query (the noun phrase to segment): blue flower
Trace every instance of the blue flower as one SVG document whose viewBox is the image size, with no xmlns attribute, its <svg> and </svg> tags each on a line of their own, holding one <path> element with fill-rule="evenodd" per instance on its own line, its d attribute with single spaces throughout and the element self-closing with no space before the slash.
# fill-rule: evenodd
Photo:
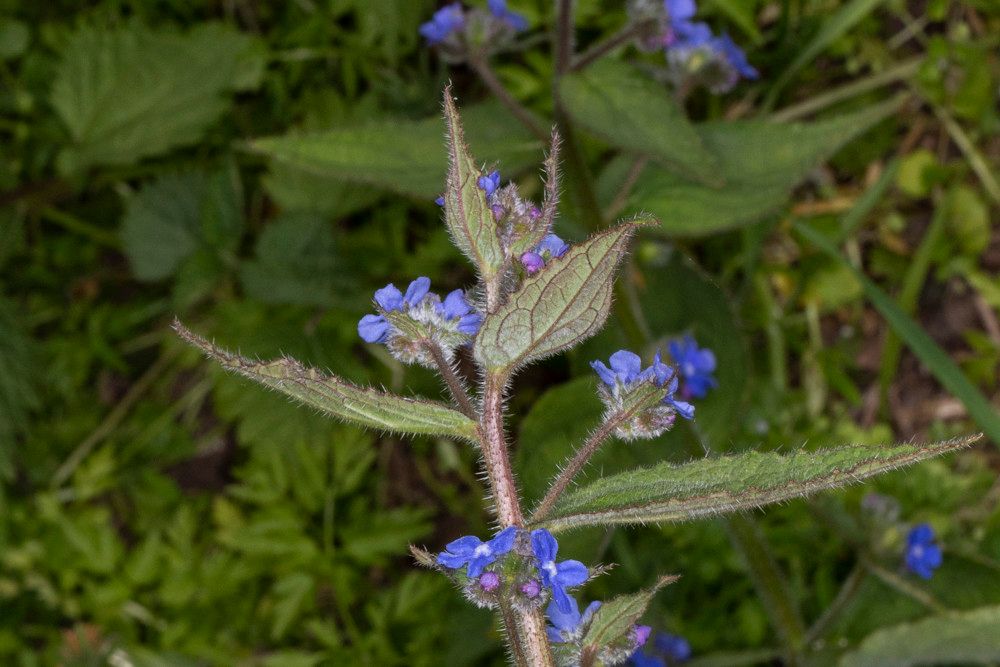
<svg viewBox="0 0 1000 667">
<path fill-rule="evenodd" d="M 693 419 L 695 410 L 693 404 L 674 398 L 678 388 L 677 374 L 672 367 L 662 362 L 660 353 L 657 351 L 651 366 L 643 370 L 641 358 L 636 354 L 627 350 L 619 350 L 610 357 L 610 368 L 600 361 L 594 361 L 590 364 L 598 374 L 603 383 L 614 391 L 625 389 L 633 383 L 651 380 L 666 390 L 663 402 L 671 406 L 685 419 Z"/>
<path fill-rule="evenodd" d="M 439 9 L 433 16 L 431 20 L 422 24 L 419 29 L 419 33 L 426 38 L 429 45 L 435 45 L 445 40 L 450 34 L 463 28 L 465 21 L 464 13 L 461 4 L 457 2 Z"/>
<path fill-rule="evenodd" d="M 382 343 L 386 342 L 391 327 L 384 316 L 368 314 L 361 318 L 358 324 L 358 332 L 360 337 L 368 343 Z"/>
<path fill-rule="evenodd" d="M 628 664 L 634 667 L 666 667 L 665 663 L 661 658 L 643 653 L 641 649 L 639 649 L 630 656 Z"/>
<path fill-rule="evenodd" d="M 438 206 L 443 207 L 445 204 L 445 199 L 443 195 L 436 198 L 435 202 Z"/>
<path fill-rule="evenodd" d="M 724 89 L 734 84 L 740 76 L 749 79 L 756 79 L 759 75 L 758 71 L 750 65 L 745 54 L 726 33 L 716 37 L 706 23 L 693 21 L 697 8 L 694 0 L 664 0 L 664 5 L 668 18 L 669 29 L 664 41 L 668 49 L 677 49 L 685 60 L 694 49 L 706 49 L 726 66 L 731 71 L 731 79 L 719 88 Z"/>
<path fill-rule="evenodd" d="M 500 172 L 495 170 L 489 174 L 481 177 L 477 180 L 478 187 L 483 190 L 489 199 L 500 186 Z"/>
<path fill-rule="evenodd" d="M 939 545 L 935 543 L 935 535 L 932 527 L 924 522 L 913 527 L 907 537 L 907 544 L 904 558 L 907 569 L 925 579 L 930 579 L 933 575 L 933 571 L 942 565 L 943 559 L 942 552 Z"/>
<path fill-rule="evenodd" d="M 733 41 L 727 33 L 723 33 L 716 41 L 716 45 L 719 52 L 723 54 L 736 72 L 741 76 L 747 79 L 758 79 L 759 73 L 749 62 L 744 52 Z"/>
<path fill-rule="evenodd" d="M 550 641 L 556 643 L 563 643 L 572 640 L 579 630 L 589 622 L 593 615 L 600 607 L 602 603 L 598 601 L 591 602 L 581 615 L 577 601 L 572 597 L 567 597 L 568 603 L 568 609 L 562 609 L 554 601 L 548 605 L 546 613 L 551 623 L 547 628 L 547 634 Z"/>
<path fill-rule="evenodd" d="M 610 356 L 610 369 L 600 361 L 592 361 L 591 365 L 605 384 L 613 389 L 618 381 L 624 384 L 629 384 L 640 379 L 642 363 L 639 355 L 627 350 L 619 350 Z"/>
<path fill-rule="evenodd" d="M 547 252 L 549 258 L 557 258 L 562 257 L 571 247 L 555 234 L 551 233 L 545 236 L 534 251 L 544 257 Z"/>
<path fill-rule="evenodd" d="M 548 587 L 552 592 L 554 601 L 558 610 L 564 613 L 570 613 L 572 609 L 572 600 L 566 592 L 565 588 L 582 584 L 588 579 L 588 568 L 581 562 L 574 560 L 569 560 L 559 563 L 555 561 L 558 550 L 558 543 L 552 534 L 544 529 L 538 529 L 531 532 L 530 539 L 533 552 L 537 560 L 537 566 L 543 586 Z"/>
<path fill-rule="evenodd" d="M 483 542 L 475 536 L 466 536 L 458 539 L 446 545 L 445 550 L 437 556 L 437 563 L 449 568 L 456 569 L 467 565 L 467 577 L 472 578 L 479 577 L 484 568 L 496 561 L 498 557 L 507 553 L 512 549 L 516 538 L 518 529 L 512 526 L 501 531 L 492 539 L 487 542 Z"/>
<path fill-rule="evenodd" d="M 544 267 L 545 263 L 544 258 L 536 252 L 528 251 L 521 255 L 520 260 L 528 274 L 532 274 L 536 273 Z"/>
<path fill-rule="evenodd" d="M 476 335 L 482 322 L 482 315 L 474 311 L 472 307 L 467 301 L 463 290 L 457 289 L 448 294 L 442 303 L 438 305 L 438 312 L 447 320 L 458 320 L 458 331 L 470 335 Z"/>
<path fill-rule="evenodd" d="M 657 633 L 654 641 L 654 645 L 657 651 L 661 652 L 664 656 L 674 662 L 682 662 L 688 660 L 692 654 L 690 645 L 686 639 L 680 636 L 667 633 Z"/>
<path fill-rule="evenodd" d="M 669 343 L 670 354 L 685 381 L 681 391 L 683 397 L 703 398 L 710 390 L 718 385 L 712 374 L 716 368 L 716 359 L 713 352 L 706 348 L 700 348 L 694 339 L 689 335 L 680 340 L 674 340 Z"/>
<path fill-rule="evenodd" d="M 519 32 L 528 28 L 528 21 L 521 15 L 508 9 L 505 0 L 488 0 L 488 7 L 491 13 L 497 18 L 507 23 L 515 32 Z"/>
</svg>

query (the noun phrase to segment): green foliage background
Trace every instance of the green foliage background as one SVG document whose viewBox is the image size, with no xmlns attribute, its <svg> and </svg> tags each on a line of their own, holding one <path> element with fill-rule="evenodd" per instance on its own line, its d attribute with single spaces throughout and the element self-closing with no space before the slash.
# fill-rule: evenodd
<svg viewBox="0 0 1000 667">
<path fill-rule="evenodd" d="M 3 665 L 106 664 L 117 654 L 137 665 L 502 665 L 500 637 L 488 613 L 467 606 L 440 575 L 416 569 L 406 551 L 412 542 L 435 550 L 458 535 L 489 532 L 474 452 L 448 441 L 421 437 L 411 443 L 333 423 L 212 367 L 173 337 L 167 325 L 175 315 L 227 347 L 264 359 L 284 353 L 355 381 L 433 397 L 441 392 L 437 379 L 358 341 L 355 327 L 375 287 L 428 274 L 442 291 L 468 284 L 473 274 L 450 243 L 434 202 L 446 173 L 439 92 L 453 80 L 473 150 L 538 198 L 543 148 L 465 67 L 448 68 L 418 40 L 417 27 L 436 7 L 424 0 L 302 0 L 286 3 L 108 0 L 87 3 L 0 0 L 0 653 Z M 560 83 L 605 213 L 653 212 L 663 225 L 642 235 L 624 279 L 655 342 L 688 330 L 718 353 L 720 389 L 699 405 L 698 431 L 679 430 L 650 443 L 606 447 L 592 469 L 608 471 L 700 454 L 696 435 L 721 450 L 816 448 L 833 444 L 943 438 L 997 427 L 1000 289 L 998 59 L 1000 8 L 988 0 L 797 0 L 703 0 L 702 15 L 733 33 L 764 76 L 720 98 L 695 93 L 682 110 L 644 71 L 656 61 L 630 49 Z M 809 632 L 809 661 L 831 665 L 858 645 L 876 659 L 941 628 L 941 611 L 970 609 L 963 628 L 996 629 L 1000 589 L 999 460 L 994 442 L 848 490 L 755 515 Z M 619 565 L 587 589 L 594 600 L 649 586 L 663 572 L 684 577 L 658 594 L 645 622 L 689 637 L 701 664 L 767 664 L 782 655 L 779 637 L 724 524 L 711 522 L 568 533 L 561 542 L 567 556 Z M 574 353 L 534 366 L 518 378 L 510 412 L 525 495 L 538 499 L 553 469 L 595 423 L 600 411 L 587 363 L 630 343 L 630 332 L 613 318 L 607 330 Z M 523 50 L 493 59 L 500 78 L 518 99 L 539 114 L 551 114 L 550 2 L 510 0 L 534 26 Z M 902 522 L 930 521 L 946 545 L 945 565 L 927 585 L 899 571 L 901 525 L 871 525 L 859 505 L 872 489 L 898 498 Z M 624 2 L 579 1 L 576 27 L 584 46 L 624 23 Z M 567 196 L 556 230 L 571 240 L 588 232 L 588 212 Z M 938 662 L 980 660 L 973 645 L 967 655 L 936 656 Z"/>
</svg>

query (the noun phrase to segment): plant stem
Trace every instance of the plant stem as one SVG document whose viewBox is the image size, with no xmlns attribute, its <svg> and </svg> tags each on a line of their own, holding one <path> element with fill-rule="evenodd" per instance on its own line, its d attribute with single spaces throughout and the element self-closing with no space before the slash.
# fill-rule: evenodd
<svg viewBox="0 0 1000 667">
<path fill-rule="evenodd" d="M 555 46 L 554 63 L 557 77 L 568 71 L 572 63 L 573 45 L 573 8 L 574 0 L 557 0 L 557 19 L 555 37 Z"/>
<path fill-rule="evenodd" d="M 472 419 L 476 419 L 477 415 L 464 383 L 457 374 L 452 364 L 447 361 L 440 346 L 434 342 L 428 341 L 424 346 L 433 359 L 441 376 L 448 388 L 453 398 L 460 408 L 461 412 Z"/>
<path fill-rule="evenodd" d="M 514 664 L 518 667 L 530 667 L 525 657 L 522 647 L 522 642 L 514 612 L 510 604 L 503 600 L 500 605 L 500 614 L 504 632 L 506 636 L 508 645 Z"/>
<path fill-rule="evenodd" d="M 609 37 L 597 43 L 576 58 L 569 69 L 574 72 L 582 70 L 605 55 L 639 35 L 646 26 L 646 22 L 635 22 L 627 25 Z"/>
<path fill-rule="evenodd" d="M 631 411 L 618 412 L 601 425 L 597 430 L 593 432 L 584 444 L 580 446 L 573 457 L 552 483 L 541 502 L 530 518 L 530 522 L 534 524 L 542 520 L 550 512 L 557 500 L 583 468 L 591 457 L 612 434 L 619 424 L 631 416 Z"/>
<path fill-rule="evenodd" d="M 847 607 L 849 603 L 853 601 L 868 573 L 863 567 L 855 566 L 844 582 L 835 598 L 819 618 L 813 624 L 809 629 L 804 640 L 807 646 L 823 637 L 833 622 Z"/>
<path fill-rule="evenodd" d="M 519 102 L 501 82 L 486 60 L 482 58 L 475 58 L 469 62 L 473 68 L 487 87 L 512 114 L 534 135 L 544 142 L 549 141 L 549 134 L 532 112 Z"/>
</svg>

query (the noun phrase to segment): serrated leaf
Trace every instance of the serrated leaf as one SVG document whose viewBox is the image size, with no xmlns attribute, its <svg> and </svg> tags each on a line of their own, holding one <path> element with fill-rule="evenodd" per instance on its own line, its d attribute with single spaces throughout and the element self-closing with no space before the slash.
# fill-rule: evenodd
<svg viewBox="0 0 1000 667">
<path fill-rule="evenodd" d="M 601 478 L 565 493 L 545 521 L 538 524 L 554 531 L 583 526 L 678 521 L 757 507 L 860 481 L 878 474 L 969 446 L 982 436 L 975 436 L 926 445 L 903 444 L 883 447 L 849 446 L 810 452 L 802 451 L 786 455 L 770 452 L 748 452 L 736 455 L 703 459 L 680 465 L 664 463 Z"/>
<path fill-rule="evenodd" d="M 551 355 L 568 348 L 596 333 L 604 325 L 610 306 L 616 269 L 626 250 L 627 243 L 641 222 L 629 222 L 598 234 L 572 247 L 563 257 L 552 260 L 542 271 L 526 278 L 520 288 L 495 312 L 486 317 L 476 339 L 474 352 L 477 360 L 485 366 L 494 370 L 511 369 L 524 363 Z"/>
<path fill-rule="evenodd" d="M 447 173 L 447 152 L 442 139 L 444 125 L 440 116 L 421 120 L 383 120 L 359 126 L 305 134 L 298 133 L 255 140 L 250 147 L 289 167 L 312 174 L 316 178 L 338 183 L 344 182 L 365 184 L 430 201 L 443 192 Z M 486 103 L 463 109 L 463 121 L 466 138 L 477 155 L 491 163 L 499 162 L 505 173 L 513 173 L 537 161 L 541 145 L 524 127 L 497 103 Z"/>
<path fill-rule="evenodd" d="M 628 209 L 648 212 L 660 219 L 664 231 L 672 235 L 689 236 L 704 236 L 758 221 L 784 206 L 791 192 L 811 170 L 857 136 L 893 112 L 898 107 L 895 101 L 833 119 L 809 123 L 777 123 L 761 120 L 708 123 L 698 127 L 698 131 L 705 144 L 720 160 L 719 175 L 726 182 L 722 188 L 708 187 L 661 168 L 647 167 L 638 180 L 628 203 Z"/>
<path fill-rule="evenodd" d="M 615 146 L 651 157 L 699 182 L 720 184 L 718 160 L 706 147 L 674 97 L 662 86 L 626 63 L 613 59 L 603 59 L 582 71 L 561 78 L 559 90 L 562 101 L 570 114 L 580 125 Z"/>
<path fill-rule="evenodd" d="M 185 261 L 202 251 L 216 265 L 225 264 L 227 259 L 235 256 L 243 225 L 241 186 L 236 168 L 228 168 L 212 173 L 197 171 L 166 175 L 145 186 L 127 202 L 121 232 L 124 251 L 137 278 L 146 281 L 160 280 L 174 275 Z"/>
<path fill-rule="evenodd" d="M 79 28 L 62 50 L 63 58 L 56 72 L 50 102 L 69 131 L 72 146 L 60 156 L 60 169 L 68 174 L 95 165 L 124 165 L 198 140 L 206 128 L 225 112 L 228 93 L 258 86 L 266 56 L 258 40 L 222 24 L 208 22 L 185 33 L 149 29 L 135 23 L 110 31 L 89 27 Z"/>
<path fill-rule="evenodd" d="M 372 428 L 409 434 L 422 434 L 446 436 L 476 440 L 476 424 L 463 414 L 442 404 L 426 400 L 401 397 L 371 388 L 358 387 L 339 378 L 305 366 L 293 359 L 281 359 L 268 362 L 257 362 L 226 351 L 190 331 L 175 320 L 174 329 L 183 339 L 201 350 L 228 370 L 235 372 L 339 419 Z"/>
<path fill-rule="evenodd" d="M 589 650 L 593 652 L 623 639 L 644 613 L 656 592 L 664 586 L 678 579 L 673 576 L 662 577 L 652 588 L 645 589 L 637 593 L 619 596 L 602 604 L 595 613 L 582 642 L 585 652 Z"/>
<path fill-rule="evenodd" d="M 919 621 L 881 629 L 865 638 L 857 649 L 844 655 L 839 663 L 841 667 L 907 667 L 919 665 L 984 664 L 1000 662 L 1000 606 L 991 606 L 925 618 Z"/>
<path fill-rule="evenodd" d="M 449 165 L 444 197 L 445 201 L 445 222 L 455 244 L 474 264 L 483 278 L 489 280 L 498 273 L 504 262 L 504 254 L 497 232 L 496 221 L 487 201 L 485 191 L 479 187 L 477 182 L 482 173 L 468 149 L 458 111 L 451 96 L 450 86 L 444 92 L 444 108 Z"/>
</svg>

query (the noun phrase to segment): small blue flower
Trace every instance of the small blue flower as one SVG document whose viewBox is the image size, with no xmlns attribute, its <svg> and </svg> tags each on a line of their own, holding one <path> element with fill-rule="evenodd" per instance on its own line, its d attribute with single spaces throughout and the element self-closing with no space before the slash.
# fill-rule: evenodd
<svg viewBox="0 0 1000 667">
<path fill-rule="evenodd" d="M 602 603 L 598 601 L 591 602 L 581 615 L 577 601 L 572 597 L 567 597 L 568 603 L 568 609 L 562 609 L 554 601 L 548 605 L 546 613 L 551 623 L 547 628 L 547 634 L 550 641 L 556 643 L 564 643 L 570 640 L 577 634 L 578 630 L 589 622 L 593 615 L 600 607 Z"/>
<path fill-rule="evenodd" d="M 661 652 L 664 656 L 674 662 L 682 662 L 689 659 L 692 653 L 690 645 L 686 639 L 680 636 L 667 633 L 657 633 L 654 641 L 654 645 L 657 651 Z"/>
<path fill-rule="evenodd" d="M 526 19 L 521 15 L 508 9 L 506 5 L 506 0 L 488 0 L 488 7 L 491 13 L 497 18 L 507 23 L 516 33 L 527 29 L 528 23 Z"/>
<path fill-rule="evenodd" d="M 465 19 L 461 4 L 457 2 L 439 9 L 433 16 L 431 20 L 422 24 L 419 29 L 419 33 L 426 39 L 429 45 L 434 45 L 443 41 L 454 32 L 460 30 L 464 27 Z"/>
<path fill-rule="evenodd" d="M 642 362 L 640 356 L 628 350 L 619 350 L 610 356 L 610 369 L 601 361 L 591 361 L 591 366 L 598 374 L 600 378 L 607 386 L 614 388 L 617 382 L 628 384 L 640 378 Z"/>
<path fill-rule="evenodd" d="M 368 343 L 384 343 L 388 338 L 388 334 L 391 327 L 387 320 L 381 315 L 376 315 L 368 314 L 361 318 L 358 324 L 358 332 L 360 337 Z"/>
<path fill-rule="evenodd" d="M 478 187 L 483 190 L 489 199 L 500 186 L 500 172 L 495 170 L 489 174 L 481 177 L 477 180 Z"/>
<path fill-rule="evenodd" d="M 442 303 L 438 305 L 438 312 L 447 320 L 459 320 L 457 329 L 462 333 L 473 335 L 477 333 L 482 321 L 482 315 L 474 310 L 465 297 L 464 290 L 457 289 L 447 295 Z"/>
<path fill-rule="evenodd" d="M 904 558 L 907 569 L 924 579 L 930 579 L 933 575 L 933 571 L 942 565 L 943 559 L 942 552 L 939 545 L 935 543 L 935 535 L 931 525 L 922 523 L 915 526 L 908 534 L 905 554 Z"/>
<path fill-rule="evenodd" d="M 466 536 L 458 539 L 446 545 L 445 550 L 437 556 L 437 563 L 454 570 L 467 565 L 467 577 L 476 579 L 482 573 L 484 568 L 496 561 L 498 557 L 507 553 L 512 549 L 516 538 L 518 529 L 512 526 L 503 530 L 492 539 L 487 542 L 483 542 L 476 536 Z"/>
<path fill-rule="evenodd" d="M 535 252 L 544 257 L 547 253 L 549 258 L 560 258 L 569 250 L 570 246 L 566 243 L 557 235 L 551 233 L 546 235 L 535 249 Z"/>
<path fill-rule="evenodd" d="M 445 199 L 443 195 L 436 198 L 435 202 L 438 206 L 443 207 L 445 204 Z"/>
<path fill-rule="evenodd" d="M 706 23 L 693 21 L 697 8 L 694 0 L 663 0 L 668 19 L 668 27 L 664 42 L 669 50 L 676 50 L 681 56 L 681 60 L 687 60 L 695 50 L 706 50 L 731 71 L 730 80 L 717 87 L 721 91 L 733 86 L 740 76 L 749 79 L 756 79 L 760 74 L 749 63 L 744 52 L 739 48 L 727 34 L 716 37 Z"/>
<path fill-rule="evenodd" d="M 538 529 L 531 532 L 530 537 L 533 552 L 537 560 L 537 566 L 543 586 L 550 588 L 552 592 L 554 601 L 560 612 L 569 613 L 572 609 L 572 600 L 566 592 L 565 588 L 583 584 L 587 579 L 589 574 L 586 566 L 581 562 L 574 560 L 569 560 L 559 563 L 555 561 L 558 550 L 558 543 L 552 534 L 544 529 Z"/>
<path fill-rule="evenodd" d="M 528 251 L 521 255 L 520 260 L 528 274 L 534 274 L 541 270 L 545 264 L 544 258 L 536 252 Z"/>
<path fill-rule="evenodd" d="M 747 79 L 758 79 L 759 73 L 749 62 L 743 50 L 739 48 L 727 33 L 723 33 L 716 41 L 717 48 L 720 53 L 724 55 L 730 64 L 739 75 Z"/>
<path fill-rule="evenodd" d="M 403 296 L 403 303 L 407 306 L 412 307 L 418 305 L 428 293 L 430 286 L 430 279 L 426 277 L 419 277 L 411 282 Z"/>
<path fill-rule="evenodd" d="M 713 352 L 706 348 L 700 348 L 694 339 L 689 335 L 680 340 L 674 340 L 669 343 L 670 354 L 684 379 L 684 384 L 681 390 L 681 395 L 685 398 L 703 398 L 710 390 L 718 385 L 712 374 L 716 368 L 716 359 Z"/>
<path fill-rule="evenodd" d="M 643 370 L 641 358 L 636 354 L 627 350 L 619 350 L 610 357 L 610 368 L 600 361 L 592 361 L 591 365 L 597 373 L 602 382 L 611 390 L 608 394 L 616 398 L 628 393 L 634 383 L 644 382 L 652 380 L 657 386 L 664 388 L 664 397 L 662 402 L 672 407 L 676 413 L 689 420 L 694 418 L 695 408 L 691 403 L 675 398 L 678 387 L 677 373 L 672 367 L 662 362 L 659 350 L 655 356 L 651 366 Z M 665 415 L 669 424 L 662 427 L 667 429 L 672 423 L 672 416 Z"/>
</svg>

